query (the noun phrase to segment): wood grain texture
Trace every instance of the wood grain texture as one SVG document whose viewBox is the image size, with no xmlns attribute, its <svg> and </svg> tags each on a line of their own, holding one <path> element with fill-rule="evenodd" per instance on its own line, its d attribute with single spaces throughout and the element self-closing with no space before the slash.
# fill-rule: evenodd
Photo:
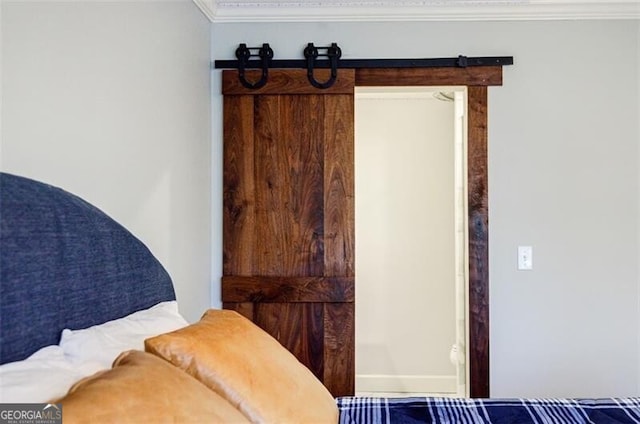
<svg viewBox="0 0 640 424">
<path fill-rule="evenodd" d="M 353 352 L 354 267 L 353 136 L 353 70 L 339 73 L 343 79 L 333 90 L 349 94 L 331 94 L 332 90 L 320 90 L 310 86 L 303 71 L 273 71 L 270 88 L 243 95 L 247 90 L 229 89 L 225 96 L 224 209 L 223 224 L 224 230 L 223 307 L 239 311 L 275 337 L 337 394 L 353 394 L 354 367 Z M 226 87 L 237 84 L 237 76 L 224 75 Z M 328 339 L 329 350 L 324 348 Z"/>
<path fill-rule="evenodd" d="M 224 70 L 222 74 L 223 79 L 222 84 L 222 91 L 224 95 L 241 95 L 290 94 L 353 94 L 354 90 L 355 73 L 353 69 L 339 69 L 337 79 L 332 87 L 325 89 L 319 89 L 312 86 L 308 80 L 306 70 L 283 70 L 273 69 L 269 71 L 268 81 L 262 88 L 256 89 L 249 89 L 243 86 L 239 79 L 237 70 Z M 319 69 L 315 71 L 315 77 L 317 81 L 323 82 L 329 79 L 330 73 L 329 69 Z M 253 82 L 259 80 L 262 71 L 252 70 L 246 71 L 246 77 L 248 81 Z"/>
<path fill-rule="evenodd" d="M 324 96 L 325 108 L 324 126 L 325 130 L 324 209 L 325 249 L 325 276 L 355 276 L 355 201 L 354 150 L 354 97 L 350 95 L 336 95 L 334 96 Z"/>
<path fill-rule="evenodd" d="M 255 309 L 254 322 L 276 339 L 300 361 L 304 364 L 322 381 L 324 373 L 324 360 L 323 356 L 324 348 L 324 313 L 323 304 L 319 303 L 257 303 Z"/>
<path fill-rule="evenodd" d="M 285 264 L 287 269 L 295 270 L 293 275 L 316 276 L 324 275 L 324 215 L 323 196 L 324 138 L 325 128 L 323 119 L 325 115 L 323 96 L 319 95 L 283 95 L 281 119 L 281 138 L 286 149 L 282 158 L 287 164 L 281 173 L 290 173 L 290 186 L 287 194 L 288 214 L 292 217 L 290 255 L 288 255 L 290 262 Z M 279 231 L 285 231 L 282 227 Z"/>
<path fill-rule="evenodd" d="M 488 204 L 487 141 L 488 137 L 487 122 L 487 87 L 468 87 L 468 210 L 469 244 L 469 339 L 470 393 L 471 397 L 481 398 L 490 397 L 489 372 L 489 317 L 488 226 Z"/>
<path fill-rule="evenodd" d="M 282 142 L 280 138 L 280 106 L 281 96 L 260 96 L 254 98 L 254 139 L 253 152 L 255 158 L 253 175 L 248 177 L 254 179 L 255 199 L 255 221 L 253 246 L 244 246 L 253 252 L 253 269 L 251 274 L 243 275 L 265 275 L 270 276 L 284 275 L 285 251 L 289 243 L 287 230 L 283 233 L 279 232 L 279 228 L 289 228 L 291 219 L 289 214 L 284 213 L 286 201 L 283 196 L 290 183 L 288 173 L 282 174 L 278 173 L 286 163 L 282 163 Z M 281 209 L 283 213 L 277 213 Z"/>
<path fill-rule="evenodd" d="M 255 259 L 253 271 L 255 275 L 274 276 L 313 276 L 322 275 L 324 267 L 323 214 L 323 113 L 322 96 L 295 96 L 255 96 L 255 168 L 256 210 L 254 247 Z"/>
<path fill-rule="evenodd" d="M 253 151 L 254 135 L 254 96 L 226 96 L 224 100 L 224 106 L 223 133 L 224 137 L 223 152 L 223 178 L 224 182 L 223 201 L 223 274 L 228 275 L 251 275 L 253 268 L 253 257 L 251 249 L 254 244 L 254 235 L 256 231 L 255 218 L 254 155 Z"/>
<path fill-rule="evenodd" d="M 236 302 L 223 302 L 223 309 L 234 310 L 248 319 L 254 322 L 254 304 L 249 302 L 238 303 Z"/>
<path fill-rule="evenodd" d="M 354 277 L 274 277 L 248 276 L 224 276 L 222 280 L 222 302 L 243 302 L 270 303 L 303 302 L 355 302 Z"/>
<path fill-rule="evenodd" d="M 502 85 L 502 66 L 479 66 L 478 67 L 456 68 L 448 67 L 436 68 L 364 68 L 356 70 L 356 86 L 418 86 L 441 85 L 472 85 L 477 86 Z"/>
<path fill-rule="evenodd" d="M 355 392 L 355 303 L 325 303 L 324 308 L 324 329 L 325 333 L 324 342 L 324 376 L 323 381 L 333 396 L 353 396 Z"/>
</svg>

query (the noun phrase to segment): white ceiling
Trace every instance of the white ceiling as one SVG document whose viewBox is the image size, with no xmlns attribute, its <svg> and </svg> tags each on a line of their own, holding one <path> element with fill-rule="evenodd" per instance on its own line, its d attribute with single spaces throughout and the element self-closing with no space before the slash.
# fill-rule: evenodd
<svg viewBox="0 0 640 424">
<path fill-rule="evenodd" d="M 209 18 L 213 22 L 247 22 L 330 21 L 427 21 L 514 20 L 597 19 L 640 19 L 640 0 L 623 0 L 617 1 L 603 0 L 432 0 L 255 0 L 193 0 Z"/>
</svg>

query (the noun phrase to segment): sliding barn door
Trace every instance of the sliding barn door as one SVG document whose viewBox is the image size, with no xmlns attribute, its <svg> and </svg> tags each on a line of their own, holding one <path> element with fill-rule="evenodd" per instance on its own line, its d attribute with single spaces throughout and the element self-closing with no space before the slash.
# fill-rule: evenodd
<svg viewBox="0 0 640 424">
<path fill-rule="evenodd" d="M 269 83 L 257 90 L 247 89 L 240 84 L 236 71 L 224 71 L 223 76 L 224 115 L 224 222 L 222 299 L 225 308 L 238 311 L 274 336 L 317 376 L 335 396 L 352 395 L 354 391 L 354 120 L 354 70 L 341 70 L 335 85 L 325 91 L 310 86 L 304 70 L 270 70 Z M 318 72 L 318 81 L 325 76 Z"/>
</svg>

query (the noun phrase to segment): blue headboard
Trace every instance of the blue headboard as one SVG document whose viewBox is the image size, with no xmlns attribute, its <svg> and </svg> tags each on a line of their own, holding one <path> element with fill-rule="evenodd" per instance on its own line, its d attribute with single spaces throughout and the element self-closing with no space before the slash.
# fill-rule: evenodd
<svg viewBox="0 0 640 424">
<path fill-rule="evenodd" d="M 169 275 L 144 244 L 125 229 L 98 209 L 78 197 L 58 188 L 11 174 L 0 173 L 0 364 L 24 359 L 43 346 L 58 343 L 63 328 L 79 329 L 122 317 L 136 311 L 150 307 L 162 301 L 175 300 L 175 293 Z"/>
</svg>

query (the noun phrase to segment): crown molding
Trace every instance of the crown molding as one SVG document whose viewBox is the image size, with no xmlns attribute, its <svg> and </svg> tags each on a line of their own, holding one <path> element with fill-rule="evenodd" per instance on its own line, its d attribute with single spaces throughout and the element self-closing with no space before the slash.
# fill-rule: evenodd
<svg viewBox="0 0 640 424">
<path fill-rule="evenodd" d="M 216 13 L 217 9 L 215 0 L 193 0 L 193 1 L 208 19 L 212 22 L 216 22 Z"/>
<path fill-rule="evenodd" d="M 367 0 L 192 0 L 212 22 L 294 22 L 327 21 L 472 21 L 495 20 L 564 20 L 587 19 L 640 19 L 640 0 L 622 0 L 618 1 L 598 0 L 451 0 L 389 0 L 383 1 Z"/>
</svg>

